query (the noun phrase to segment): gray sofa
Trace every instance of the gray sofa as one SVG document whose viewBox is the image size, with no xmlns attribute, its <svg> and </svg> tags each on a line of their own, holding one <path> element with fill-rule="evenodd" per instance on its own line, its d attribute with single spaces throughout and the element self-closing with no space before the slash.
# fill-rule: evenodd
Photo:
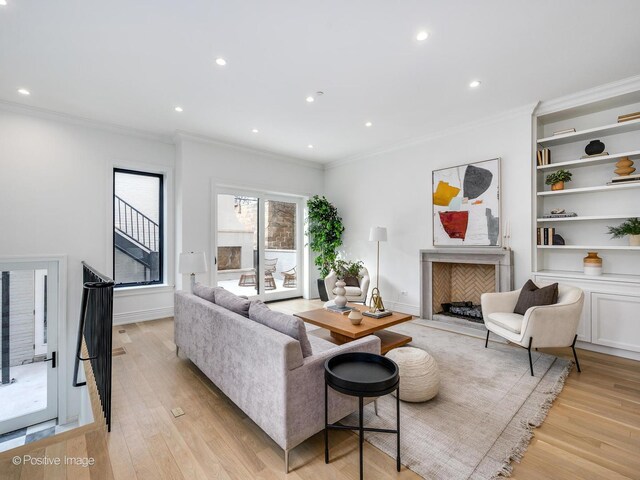
<svg viewBox="0 0 640 480">
<path fill-rule="evenodd" d="M 180 357 L 189 359 L 223 392 L 285 451 L 285 471 L 289 472 L 289 451 L 324 428 L 324 364 L 327 359 L 339 353 L 357 351 L 380 353 L 380 339 L 374 336 L 369 336 L 344 345 L 338 346 L 313 335 L 309 335 L 313 353 L 304 359 L 298 340 L 187 292 L 178 291 L 175 295 L 175 341 Z M 329 390 L 329 421 L 334 422 L 357 410 L 357 400 Z"/>
</svg>

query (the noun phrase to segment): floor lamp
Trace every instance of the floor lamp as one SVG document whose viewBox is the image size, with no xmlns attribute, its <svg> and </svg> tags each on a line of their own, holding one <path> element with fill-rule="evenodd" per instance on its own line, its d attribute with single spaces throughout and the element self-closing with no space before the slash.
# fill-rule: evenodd
<svg viewBox="0 0 640 480">
<path fill-rule="evenodd" d="M 190 293 L 193 293 L 193 289 L 195 284 L 195 273 L 205 273 L 207 270 L 205 252 L 189 252 L 187 253 L 181 253 L 179 257 L 179 274 L 190 274 Z"/>
<path fill-rule="evenodd" d="M 370 230 L 369 241 L 377 242 L 377 251 L 376 274 L 376 286 L 372 292 L 372 308 L 379 311 L 384 311 L 384 307 L 379 289 L 379 264 L 380 242 L 387 242 L 387 231 L 386 227 L 372 227 Z"/>
</svg>

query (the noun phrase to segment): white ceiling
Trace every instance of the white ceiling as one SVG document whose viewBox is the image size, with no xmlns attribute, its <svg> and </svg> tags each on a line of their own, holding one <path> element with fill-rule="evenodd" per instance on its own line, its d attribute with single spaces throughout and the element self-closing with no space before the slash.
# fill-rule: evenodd
<svg viewBox="0 0 640 480">
<path fill-rule="evenodd" d="M 0 99 L 168 135 L 180 130 L 300 158 L 327 162 L 374 150 L 540 100 L 549 99 L 640 73 L 640 2 L 636 0 L 401 0 L 277 0 L 177 1 L 155 0 L 55 0 L 7 0 L 8 5 L 0 8 Z M 310 105 L 304 97 L 321 89 L 326 94 Z M 414 39 L 420 29 L 429 30 L 430 38 L 421 44 Z M 470 89 L 467 83 L 476 78 L 483 81 L 479 89 Z M 26 87 L 33 93 L 27 98 L 16 93 L 18 87 Z M 213 60 L 222 55 L 229 63 L 219 68 Z M 174 112 L 176 104 L 185 108 L 183 113 Z M 374 123 L 370 129 L 363 125 L 368 119 Z"/>
</svg>

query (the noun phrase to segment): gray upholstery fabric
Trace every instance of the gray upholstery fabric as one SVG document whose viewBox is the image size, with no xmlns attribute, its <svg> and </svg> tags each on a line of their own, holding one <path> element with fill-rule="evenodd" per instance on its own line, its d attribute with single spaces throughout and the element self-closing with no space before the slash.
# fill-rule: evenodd
<svg viewBox="0 0 640 480">
<path fill-rule="evenodd" d="M 201 298 L 211 302 L 215 304 L 215 292 L 218 290 L 224 290 L 220 287 L 210 287 L 199 283 L 195 283 L 193 290 L 193 294 Z"/>
<path fill-rule="evenodd" d="M 244 299 L 228 291 L 221 288 L 221 289 L 215 292 L 215 303 L 226 309 L 248 318 L 249 316 L 249 307 L 251 302 L 247 299 Z"/>
<path fill-rule="evenodd" d="M 249 310 L 249 318 L 253 320 L 299 341 L 301 348 L 303 357 L 308 357 L 312 355 L 312 347 L 308 339 L 304 322 L 299 318 L 279 312 L 270 310 L 268 306 L 261 301 L 252 301 Z"/>
<path fill-rule="evenodd" d="M 337 347 L 319 338 L 313 340 L 315 354 L 303 359 L 299 341 L 277 331 L 186 292 L 175 292 L 175 343 L 180 349 L 180 356 L 188 358 L 242 410 L 283 449 L 291 449 L 324 428 L 324 361 L 337 354 L 350 351 L 380 353 L 380 340 L 373 335 Z M 357 400 L 329 390 L 329 421 L 334 422 L 357 410 Z"/>
</svg>

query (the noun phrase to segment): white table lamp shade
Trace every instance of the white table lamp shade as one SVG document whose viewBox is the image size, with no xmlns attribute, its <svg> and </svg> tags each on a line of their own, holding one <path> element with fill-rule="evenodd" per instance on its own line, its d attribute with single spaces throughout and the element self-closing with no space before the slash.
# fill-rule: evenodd
<svg viewBox="0 0 640 480">
<path fill-rule="evenodd" d="M 179 273 L 183 274 L 202 273 L 207 272 L 206 258 L 204 252 L 190 252 L 188 253 L 181 253 L 179 257 Z"/>
<path fill-rule="evenodd" d="M 382 242 L 386 242 L 387 240 L 387 231 L 386 227 L 372 227 L 370 230 L 369 241 Z"/>
</svg>

